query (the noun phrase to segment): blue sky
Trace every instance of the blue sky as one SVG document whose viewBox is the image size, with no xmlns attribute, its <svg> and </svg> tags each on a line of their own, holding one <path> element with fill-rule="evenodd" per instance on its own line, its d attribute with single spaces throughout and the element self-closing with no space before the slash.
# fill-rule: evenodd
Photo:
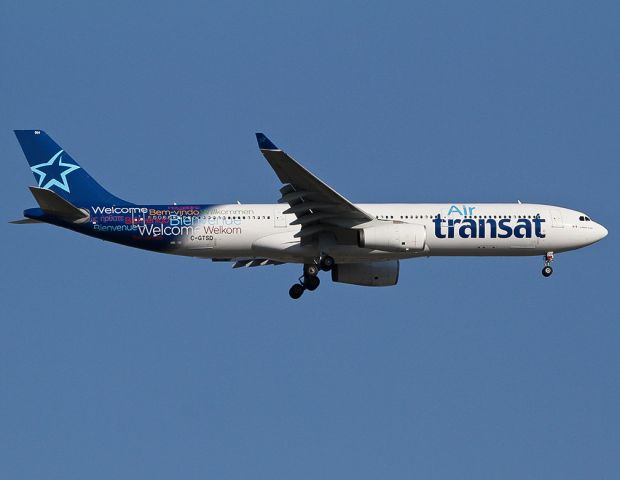
<svg viewBox="0 0 620 480">
<path fill-rule="evenodd" d="M 0 477 L 16 479 L 201 478 L 575 478 L 612 478 L 620 469 L 620 381 L 617 219 L 620 142 L 620 43 L 618 2 L 218 2 L 34 2 L 3 3 L 0 19 L 1 144 L 5 154 L 0 345 Z M 8 225 L 34 203 L 26 187 L 34 183 L 12 129 L 43 128 L 114 194 L 138 202 L 273 202 L 280 186 L 256 146 L 253 132 L 262 131 L 346 197 L 359 202 L 530 201 L 581 209 L 610 229 L 609 237 L 593 247 L 557 256 L 551 279 L 541 277 L 542 259 L 421 259 L 403 263 L 398 287 L 374 290 L 323 282 L 319 290 L 293 303 L 286 292 L 299 273 L 295 265 L 233 272 L 228 265 L 155 254 L 109 244 L 44 225 Z"/>
</svg>

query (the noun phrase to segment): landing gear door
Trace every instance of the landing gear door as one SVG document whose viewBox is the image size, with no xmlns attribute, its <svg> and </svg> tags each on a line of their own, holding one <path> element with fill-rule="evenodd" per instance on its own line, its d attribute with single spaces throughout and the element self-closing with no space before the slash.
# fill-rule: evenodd
<svg viewBox="0 0 620 480">
<path fill-rule="evenodd" d="M 556 209 L 551 209 L 552 225 L 552 227 L 557 228 L 564 228 L 564 224 L 561 211 Z"/>
</svg>

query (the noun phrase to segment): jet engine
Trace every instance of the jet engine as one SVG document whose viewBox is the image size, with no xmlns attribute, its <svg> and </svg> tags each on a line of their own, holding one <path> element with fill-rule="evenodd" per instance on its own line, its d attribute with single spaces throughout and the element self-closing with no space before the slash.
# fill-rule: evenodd
<svg viewBox="0 0 620 480">
<path fill-rule="evenodd" d="M 332 273 L 332 281 L 337 282 L 363 286 L 392 286 L 397 284 L 399 275 L 399 260 L 393 260 L 387 261 L 347 264 L 336 264 L 331 271 Z"/>
<path fill-rule="evenodd" d="M 424 250 L 426 238 L 426 230 L 424 225 L 397 223 L 367 228 L 358 230 L 358 245 L 363 248 L 392 252 L 420 251 Z"/>
</svg>

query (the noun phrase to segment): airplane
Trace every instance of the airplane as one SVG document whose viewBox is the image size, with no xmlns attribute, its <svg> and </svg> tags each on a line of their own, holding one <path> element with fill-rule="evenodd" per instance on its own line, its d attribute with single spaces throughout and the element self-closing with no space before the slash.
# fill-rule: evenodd
<svg viewBox="0 0 620 480">
<path fill-rule="evenodd" d="M 262 133 L 256 133 L 259 149 L 283 185 L 277 204 L 171 204 L 149 205 L 131 203 L 111 194 L 95 181 L 70 155 L 42 130 L 14 130 L 17 138 L 37 182 L 37 186 L 29 187 L 39 207 L 24 210 L 24 219 L 11 222 L 16 224 L 47 223 L 100 239 L 156 252 L 209 259 L 220 262 L 231 262 L 235 268 L 295 263 L 303 265 L 303 273 L 289 291 L 290 298 L 299 299 L 305 291 L 315 291 L 320 284 L 319 271 L 330 271 L 333 282 L 365 286 L 392 286 L 398 284 L 400 260 L 437 256 L 543 256 L 543 276 L 550 277 L 553 271 L 551 264 L 556 254 L 588 246 L 604 238 L 609 231 L 582 212 L 551 205 L 516 203 L 469 203 L 421 204 L 412 203 L 354 204 L 319 179 L 277 146 Z"/>
</svg>

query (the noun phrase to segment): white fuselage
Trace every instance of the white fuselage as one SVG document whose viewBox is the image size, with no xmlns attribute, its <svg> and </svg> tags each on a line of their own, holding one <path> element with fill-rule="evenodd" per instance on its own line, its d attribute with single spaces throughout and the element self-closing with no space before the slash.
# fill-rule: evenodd
<svg viewBox="0 0 620 480">
<path fill-rule="evenodd" d="M 247 204 L 215 205 L 202 211 L 201 216 L 193 226 L 191 232 L 177 242 L 177 254 L 216 259 L 251 258 L 266 258 L 282 262 L 303 263 L 322 254 L 329 254 L 339 263 L 348 263 L 411 258 L 423 256 L 524 256 L 567 251 L 587 246 L 603 238 L 608 232 L 603 226 L 589 219 L 585 213 L 560 207 L 535 204 L 356 204 L 358 208 L 372 215 L 376 219 L 363 225 L 355 225 L 353 229 L 400 224 L 414 224 L 423 226 L 426 233 L 423 249 L 394 252 L 359 247 L 353 236 L 344 242 L 324 234 L 319 242 L 303 245 L 295 235 L 301 227 L 289 225 L 297 218 L 291 214 L 283 214 L 288 205 L 278 204 Z"/>
</svg>

